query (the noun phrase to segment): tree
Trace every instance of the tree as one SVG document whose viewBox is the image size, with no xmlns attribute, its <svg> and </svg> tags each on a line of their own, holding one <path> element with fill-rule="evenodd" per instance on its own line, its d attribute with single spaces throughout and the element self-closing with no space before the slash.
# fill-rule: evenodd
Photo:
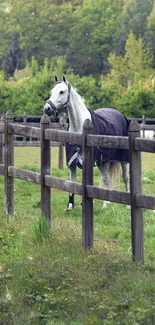
<svg viewBox="0 0 155 325">
<path fill-rule="evenodd" d="M 118 56 L 115 54 L 110 54 L 109 58 L 108 60 L 111 66 L 111 71 L 109 75 L 109 78 L 114 81 L 119 83 L 126 87 L 128 86 L 128 82 L 130 82 L 130 86 L 134 81 L 136 76 L 139 75 L 139 78 L 144 80 L 146 78 L 150 76 L 152 72 L 152 57 L 151 53 L 149 49 L 145 48 L 142 38 L 136 39 L 136 38 L 133 33 L 130 33 L 127 40 L 125 47 L 125 53 L 124 57 L 120 56 Z"/>
<path fill-rule="evenodd" d="M 89 67 L 89 74 L 94 73 L 103 73 L 107 72 L 107 58 L 109 54 L 112 49 L 112 44 L 111 44 L 114 31 L 115 31 L 121 12 L 122 5 L 122 1 L 118 0 L 100 0 L 96 1 L 92 0 L 83 0 L 83 4 L 82 7 L 78 7 L 73 13 L 72 18 L 72 26 L 70 32 L 70 38 L 69 38 L 71 50 L 74 55 L 81 57 L 81 63 L 83 58 L 85 65 L 85 69 L 82 64 L 81 74 L 87 70 L 87 64 Z M 92 65 L 92 69 L 91 70 L 90 61 Z M 76 69 L 74 66 L 74 72 Z"/>
<path fill-rule="evenodd" d="M 8 109 L 12 109 L 10 108 L 11 98 L 11 94 L 8 83 L 5 79 L 5 77 L 3 71 L 0 71 L 0 114 L 5 114 Z"/>
<path fill-rule="evenodd" d="M 4 58 L 2 62 L 2 67 L 5 73 L 6 77 L 7 78 L 12 77 L 16 69 L 20 69 L 23 68 L 23 63 L 21 58 L 22 56 L 22 52 L 19 46 L 19 42 L 18 35 L 19 34 L 15 33 L 12 40 L 11 45 L 9 49 L 6 53 Z"/>
<path fill-rule="evenodd" d="M 142 37 L 144 40 L 144 36 L 147 30 L 148 17 L 149 17 L 152 10 L 152 0 L 126 0 L 124 3 L 122 14 L 120 17 L 120 19 L 113 37 L 113 45 L 114 49 L 113 49 L 116 54 L 119 54 L 124 55 L 125 46 L 128 35 L 131 32 L 138 38 Z"/>
<path fill-rule="evenodd" d="M 110 69 L 110 65 L 108 61 L 108 57 L 111 51 L 117 55 L 124 55 L 125 51 L 125 46 L 130 30 L 138 38 L 142 38 L 146 47 L 150 48 L 154 56 L 154 66 L 155 64 L 155 36 L 152 18 L 154 14 L 152 7 L 152 0 L 74 0 L 46 0 L 42 1 L 30 0 L 8 0 L 6 4 L 0 0 L 0 18 L 1 22 L 0 27 L 0 41 L 1 45 L 0 58 L 0 63 L 6 62 L 5 66 L 7 70 L 7 64 L 12 67 L 14 63 L 12 49 L 12 42 L 14 35 L 18 35 L 18 45 L 21 52 L 19 60 L 23 66 L 27 61 L 31 61 L 32 55 L 37 61 L 39 66 L 44 64 L 45 57 L 49 60 L 56 56 L 66 56 L 67 66 L 73 68 L 74 74 L 87 75 L 92 75 L 99 79 L 100 73 L 107 74 Z M 9 68 L 11 75 L 13 72 L 13 68 Z"/>
<path fill-rule="evenodd" d="M 41 66 L 44 62 L 45 57 L 51 59 L 52 56 L 59 55 L 65 55 L 66 51 L 68 48 L 68 36 L 70 28 L 70 22 L 72 13 L 75 9 L 77 5 L 76 2 L 78 1 L 61 1 L 61 4 L 56 4 L 54 0 L 53 1 L 47 0 L 37 2 L 33 0 L 8 0 L 8 6 L 11 7 L 9 16 L 5 16 L 5 24 L 2 29 L 2 38 L 6 35 L 7 38 L 11 39 L 16 32 L 19 36 L 19 44 L 26 63 L 26 60 L 30 61 L 33 55 Z"/>
<path fill-rule="evenodd" d="M 155 1 L 153 0 L 152 10 L 150 14 L 150 16 L 148 16 L 147 26 L 148 28 L 145 34 L 145 41 L 146 45 L 150 48 L 153 55 L 153 66 L 155 69 Z"/>
<path fill-rule="evenodd" d="M 4 55 L 5 57 L 6 52 L 8 49 L 9 48 L 12 36 L 12 31 L 11 33 L 8 31 L 7 24 L 9 20 L 10 14 L 10 13 L 7 6 L 4 2 L 5 1 L 0 0 L 0 68 L 2 63 L 2 62 Z"/>
</svg>

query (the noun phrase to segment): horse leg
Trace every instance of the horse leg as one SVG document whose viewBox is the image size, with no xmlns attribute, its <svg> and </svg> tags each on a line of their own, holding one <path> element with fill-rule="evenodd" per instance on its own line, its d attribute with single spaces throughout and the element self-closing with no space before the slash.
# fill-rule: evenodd
<svg viewBox="0 0 155 325">
<path fill-rule="evenodd" d="M 102 188 L 104 185 L 104 187 L 109 189 L 110 185 L 110 176 L 109 163 L 105 163 L 103 164 L 98 166 L 99 171 L 100 170 L 101 176 Z M 109 205 L 110 201 L 106 201 L 106 199 L 103 204 L 103 208 L 105 208 Z"/>
<path fill-rule="evenodd" d="M 129 190 L 129 164 L 127 163 L 123 163 L 122 161 L 121 165 L 122 169 L 122 175 L 125 186 L 126 191 L 128 192 Z M 130 205 L 127 205 L 128 210 L 130 207 Z"/>
<path fill-rule="evenodd" d="M 128 192 L 129 190 L 129 172 L 128 165 L 130 164 L 126 163 L 123 163 L 122 161 L 121 165 L 122 169 L 122 175 L 125 186 L 126 191 Z"/>
<path fill-rule="evenodd" d="M 70 210 L 74 208 L 74 193 L 69 193 L 69 200 L 67 206 L 67 210 Z M 76 166 L 71 168 L 70 169 L 70 180 L 74 182 L 76 181 Z"/>
</svg>

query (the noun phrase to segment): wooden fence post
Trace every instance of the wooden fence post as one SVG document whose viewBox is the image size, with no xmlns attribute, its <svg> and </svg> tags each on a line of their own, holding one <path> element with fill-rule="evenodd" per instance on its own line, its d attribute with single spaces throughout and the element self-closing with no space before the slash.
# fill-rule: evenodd
<svg viewBox="0 0 155 325">
<path fill-rule="evenodd" d="M 86 186 L 89 185 L 93 185 L 93 148 L 87 146 L 87 135 L 92 133 L 92 125 L 91 121 L 87 119 L 84 123 L 83 127 L 82 140 L 82 193 L 82 237 L 83 247 L 89 249 L 93 247 L 93 198 L 89 198 L 87 195 L 87 191 Z"/>
<path fill-rule="evenodd" d="M 26 125 L 27 125 L 27 116 L 26 112 L 24 112 L 23 119 L 23 124 Z M 26 142 L 26 137 L 23 137 L 23 141 Z"/>
<path fill-rule="evenodd" d="M 132 239 L 132 253 L 133 261 L 136 262 L 143 262 L 144 260 L 144 248 L 143 227 L 143 209 L 136 206 L 136 194 L 142 192 L 142 184 L 141 163 L 141 152 L 135 151 L 134 148 L 134 140 L 136 137 L 140 137 L 140 127 L 139 123 L 135 120 L 134 120 L 130 123 L 129 132 L 129 139 L 130 161 L 130 187 L 131 209 L 131 217 Z"/>
<path fill-rule="evenodd" d="M 7 111 L 4 121 L 4 140 L 5 144 L 4 157 L 4 203 L 6 214 L 14 215 L 14 177 L 8 175 L 8 167 L 14 165 L 14 150 L 13 135 L 11 134 L 9 134 L 9 130 L 8 129 L 9 123 L 13 123 L 13 116 L 11 111 Z"/>
<path fill-rule="evenodd" d="M 145 125 L 145 116 L 143 114 L 142 119 L 142 125 Z M 145 129 L 143 129 L 142 135 L 143 133 L 143 138 L 145 138 Z"/>
<path fill-rule="evenodd" d="M 62 143 L 60 143 L 59 150 L 59 169 L 63 169 L 63 155 L 64 147 Z"/>
<path fill-rule="evenodd" d="M 4 160 L 4 159 L 3 150 L 4 152 L 3 147 L 3 133 L 0 133 L 0 164 L 3 164 Z M 1 116 L 0 121 L 1 124 L 3 122 L 3 118 Z"/>
<path fill-rule="evenodd" d="M 63 143 L 60 143 L 59 148 L 59 158 L 58 167 L 59 169 L 63 169 L 63 159 L 64 147 Z M 61 124 L 60 123 L 60 128 L 62 131 L 63 128 Z"/>
<path fill-rule="evenodd" d="M 46 186 L 45 183 L 45 175 L 50 175 L 50 140 L 45 140 L 45 129 L 50 128 L 50 121 L 49 117 L 45 114 L 44 114 L 41 119 L 40 123 L 41 141 L 41 210 L 43 214 L 47 219 L 50 227 L 51 223 L 51 205 L 50 201 L 51 197 L 50 197 L 51 192 L 50 187 Z"/>
</svg>

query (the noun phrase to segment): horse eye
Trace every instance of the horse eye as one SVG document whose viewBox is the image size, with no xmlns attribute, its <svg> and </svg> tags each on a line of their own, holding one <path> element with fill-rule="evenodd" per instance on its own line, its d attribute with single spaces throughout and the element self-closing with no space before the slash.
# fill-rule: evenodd
<svg viewBox="0 0 155 325">
<path fill-rule="evenodd" d="M 63 94 L 65 92 L 61 90 L 60 93 L 61 94 Z"/>
</svg>

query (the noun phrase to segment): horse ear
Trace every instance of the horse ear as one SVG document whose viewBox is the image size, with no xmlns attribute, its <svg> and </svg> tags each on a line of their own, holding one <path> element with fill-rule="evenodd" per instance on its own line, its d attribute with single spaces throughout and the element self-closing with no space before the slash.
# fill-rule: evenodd
<svg viewBox="0 0 155 325">
<path fill-rule="evenodd" d="M 63 74 L 62 79 L 64 82 L 67 82 L 66 76 Z"/>
<path fill-rule="evenodd" d="M 54 80 L 56 84 L 57 83 L 59 79 L 55 74 Z"/>
</svg>

